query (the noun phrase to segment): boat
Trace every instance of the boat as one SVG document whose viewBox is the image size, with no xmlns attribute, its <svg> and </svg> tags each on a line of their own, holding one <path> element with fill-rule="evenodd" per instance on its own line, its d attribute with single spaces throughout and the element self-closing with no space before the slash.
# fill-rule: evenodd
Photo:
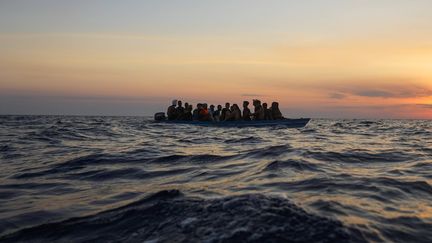
<svg viewBox="0 0 432 243">
<path fill-rule="evenodd" d="M 279 126 L 289 128 L 300 128 L 304 127 L 308 124 L 311 119 L 309 118 L 302 118 L 298 119 L 293 119 L 271 120 L 266 120 L 254 121 L 256 120 L 248 121 L 229 121 L 215 122 L 195 121 L 163 120 L 156 120 L 155 122 L 168 124 L 191 125 L 195 125 L 209 127 L 235 127 L 239 128 L 244 127 L 272 127 Z"/>
</svg>

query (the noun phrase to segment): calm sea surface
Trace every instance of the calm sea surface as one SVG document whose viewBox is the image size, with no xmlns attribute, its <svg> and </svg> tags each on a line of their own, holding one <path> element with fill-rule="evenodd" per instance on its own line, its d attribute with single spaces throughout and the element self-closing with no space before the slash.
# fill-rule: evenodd
<svg viewBox="0 0 432 243">
<path fill-rule="evenodd" d="M 332 120 L 314 119 L 303 129 L 267 128 L 212 128 L 183 125 L 176 126 L 156 123 L 145 117 L 4 116 L 0 116 L 0 241 L 70 241 L 75 242 L 95 240 L 109 241 L 152 242 L 174 241 L 181 242 L 236 242 L 242 240 L 254 241 L 343 242 L 356 241 L 432 242 L 432 121 L 386 120 Z"/>
</svg>

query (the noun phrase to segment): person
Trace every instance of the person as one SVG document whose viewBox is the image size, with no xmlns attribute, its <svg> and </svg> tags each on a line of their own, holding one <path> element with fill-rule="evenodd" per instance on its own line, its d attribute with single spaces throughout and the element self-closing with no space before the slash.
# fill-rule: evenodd
<svg viewBox="0 0 432 243">
<path fill-rule="evenodd" d="M 193 106 L 186 103 L 185 104 L 185 112 L 183 118 L 183 120 L 188 121 L 192 121 L 193 116 L 192 114 Z"/>
<path fill-rule="evenodd" d="M 177 100 L 173 100 L 172 103 L 172 105 L 168 107 L 167 112 L 168 121 L 169 120 L 173 120 L 177 119 L 178 115 L 176 107 L 177 103 Z"/>
<path fill-rule="evenodd" d="M 251 112 L 249 108 L 248 107 L 249 103 L 248 101 L 244 101 L 243 104 L 243 117 L 242 115 L 243 120 L 248 121 L 252 120 L 251 119 Z"/>
<path fill-rule="evenodd" d="M 232 116 L 234 120 L 234 121 L 238 121 L 242 120 L 242 116 L 241 111 L 238 105 L 237 104 L 233 104 Z"/>
<path fill-rule="evenodd" d="M 213 114 L 214 120 L 214 121 L 219 122 L 221 119 L 222 106 L 220 105 L 217 106 L 217 110 L 215 110 Z"/>
<path fill-rule="evenodd" d="M 264 110 L 264 120 L 273 120 L 272 115 L 272 114 L 271 110 L 267 108 L 267 106 L 268 108 L 267 103 L 263 103 L 262 105 Z"/>
<path fill-rule="evenodd" d="M 203 105 L 202 103 L 202 108 L 199 113 L 199 121 L 210 121 L 210 117 L 207 104 L 205 102 Z"/>
<path fill-rule="evenodd" d="M 227 114 L 225 113 L 229 112 L 230 114 L 230 103 L 226 103 L 225 106 L 226 107 L 222 109 L 221 114 L 220 120 L 223 121 L 225 121 L 227 117 Z"/>
<path fill-rule="evenodd" d="M 202 104 L 200 103 L 198 103 L 196 109 L 194 110 L 193 111 L 192 117 L 193 121 L 198 121 L 200 117 L 200 112 L 202 108 Z"/>
<path fill-rule="evenodd" d="M 215 111 L 215 107 L 212 103 L 212 105 L 210 105 L 209 113 L 209 117 L 211 121 L 215 121 L 215 116 L 214 118 Z"/>
<path fill-rule="evenodd" d="M 271 109 L 272 118 L 276 120 L 284 119 L 284 117 L 282 115 L 281 111 L 279 109 L 279 103 L 277 102 L 272 102 Z"/>
<path fill-rule="evenodd" d="M 265 116 L 264 110 L 261 104 L 261 101 L 259 100 L 253 100 L 253 104 L 255 108 L 254 111 L 254 115 L 253 113 L 254 120 L 263 120 Z"/>
<path fill-rule="evenodd" d="M 241 115 L 241 111 L 237 104 L 233 104 L 230 108 L 230 109 L 229 113 L 227 110 L 225 121 L 238 121 L 242 119 Z"/>
<path fill-rule="evenodd" d="M 183 120 L 184 118 L 185 109 L 182 105 L 182 101 L 180 100 L 179 99 L 177 103 L 178 105 L 176 109 L 177 113 L 177 118 L 175 119 L 179 120 Z"/>
</svg>

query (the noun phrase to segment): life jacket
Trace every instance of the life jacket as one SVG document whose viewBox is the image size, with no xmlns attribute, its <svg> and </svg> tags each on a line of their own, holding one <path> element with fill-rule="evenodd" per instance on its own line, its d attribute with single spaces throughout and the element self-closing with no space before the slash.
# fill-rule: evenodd
<svg viewBox="0 0 432 243">
<path fill-rule="evenodd" d="M 204 108 L 200 110 L 199 117 L 200 117 L 199 120 L 202 121 L 206 121 L 210 120 L 210 115 L 208 109 L 204 109 Z"/>
</svg>

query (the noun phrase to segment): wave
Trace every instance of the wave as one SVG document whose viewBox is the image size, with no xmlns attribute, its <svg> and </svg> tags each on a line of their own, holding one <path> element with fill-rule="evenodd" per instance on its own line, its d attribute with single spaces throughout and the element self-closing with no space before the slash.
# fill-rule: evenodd
<svg viewBox="0 0 432 243">
<path fill-rule="evenodd" d="M 304 160 L 298 160 L 290 159 L 288 160 L 283 161 L 277 160 L 273 161 L 267 164 L 264 170 L 267 171 L 274 171 L 281 170 L 287 168 L 296 170 L 301 171 L 314 171 L 316 172 L 321 171 L 317 165 L 308 162 Z"/>
<path fill-rule="evenodd" d="M 372 152 L 357 150 L 351 150 L 343 152 L 325 151 L 306 151 L 304 155 L 306 157 L 315 159 L 319 161 L 328 162 L 353 163 L 379 163 L 386 162 L 384 163 L 398 162 L 402 162 L 413 161 L 413 156 L 402 152 L 392 150 L 386 151 L 376 152 Z"/>
<path fill-rule="evenodd" d="M 361 234 L 338 221 L 322 217 L 309 213 L 287 200 L 282 198 L 255 194 L 209 199 L 187 197 L 177 190 L 169 191 L 162 191 L 143 199 L 122 207 L 85 217 L 71 219 L 61 222 L 45 224 L 22 230 L 0 238 L 3 241 L 30 241 L 35 242 L 58 241 L 81 242 L 98 241 L 121 242 L 170 242 L 174 240 L 181 242 L 242 242 L 342 242 L 365 241 Z"/>
</svg>

